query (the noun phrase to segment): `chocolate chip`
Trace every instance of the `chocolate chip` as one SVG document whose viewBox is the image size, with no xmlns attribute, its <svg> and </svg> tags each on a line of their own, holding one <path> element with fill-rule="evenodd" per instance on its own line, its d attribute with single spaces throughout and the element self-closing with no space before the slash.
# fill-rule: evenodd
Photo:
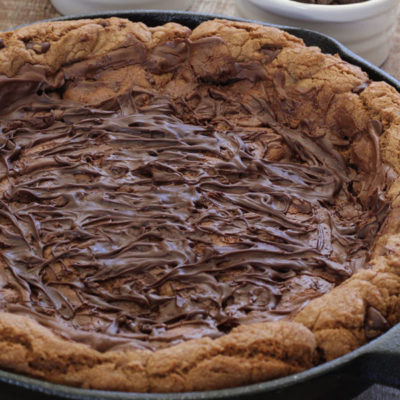
<svg viewBox="0 0 400 400">
<path fill-rule="evenodd" d="M 0 50 L 6 47 L 5 46 L 5 45 L 2 39 L 0 39 Z"/>
<path fill-rule="evenodd" d="M 280 47 L 268 45 L 265 45 L 261 47 L 260 52 L 263 55 L 262 62 L 265 64 L 271 63 L 278 55 L 280 53 L 281 49 Z"/>
<path fill-rule="evenodd" d="M 370 306 L 367 310 L 365 321 L 365 335 L 367 339 L 372 339 L 389 329 L 390 326 L 384 316 L 374 307 Z"/>
<path fill-rule="evenodd" d="M 34 50 L 36 54 L 42 54 L 46 53 L 49 49 L 50 47 L 50 43 L 48 42 L 39 43 L 33 42 L 29 42 L 26 44 L 26 48 Z"/>
<path fill-rule="evenodd" d="M 43 54 L 47 52 L 50 48 L 50 44 L 49 42 L 45 42 L 41 44 L 41 53 Z"/>
</svg>

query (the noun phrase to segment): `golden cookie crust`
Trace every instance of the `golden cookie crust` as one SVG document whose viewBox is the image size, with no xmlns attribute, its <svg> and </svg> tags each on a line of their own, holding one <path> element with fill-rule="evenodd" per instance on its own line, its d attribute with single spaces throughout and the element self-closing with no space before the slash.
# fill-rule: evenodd
<svg viewBox="0 0 400 400">
<path fill-rule="evenodd" d="M 29 318 L 2 312 L 0 316 L 0 366 L 5 369 L 57 383 L 95 389 L 141 392 L 178 392 L 217 389 L 249 384 L 276 378 L 302 371 L 350 352 L 381 332 L 371 318 L 376 311 L 393 327 L 400 319 L 400 241 L 397 233 L 400 219 L 398 196 L 400 185 L 398 179 L 386 192 L 392 203 L 392 210 L 371 253 L 370 269 L 361 270 L 332 291 L 310 302 L 292 321 L 263 323 L 240 326 L 219 339 L 201 338 L 158 351 L 134 350 L 99 352 L 85 345 L 66 340 Z M 238 62 L 261 61 L 279 48 L 279 55 L 264 66 L 264 73 L 269 77 L 265 96 L 278 121 L 295 128 L 304 117 L 328 134 L 335 129 L 340 129 L 351 138 L 355 131 L 368 132 L 370 120 L 379 120 L 384 128 L 380 137 L 381 159 L 400 174 L 400 96 L 395 89 L 382 82 L 369 82 L 368 76 L 357 67 L 342 61 L 339 57 L 322 54 L 318 48 L 305 46 L 301 40 L 277 29 L 253 24 L 220 20 L 205 22 L 192 31 L 180 25 L 171 23 L 155 28 L 121 19 L 102 19 L 41 23 L 0 34 L 4 48 L 0 50 L 0 75 L 15 77 L 22 70 L 32 65 L 42 66 L 48 71 L 49 79 L 55 79 L 61 67 L 69 68 L 74 75 L 74 62 L 92 58 L 100 64 L 110 51 L 131 46 L 149 49 L 173 39 L 197 40 L 217 36 L 224 40 L 217 45 L 219 56 L 214 57 L 212 65 L 205 62 L 210 55 L 204 49 L 202 60 L 193 60 L 192 67 L 197 76 L 204 78 L 226 74 L 224 61 L 227 56 Z M 126 90 L 134 76 L 136 86 L 150 87 L 147 79 L 135 64 L 127 67 L 106 70 L 100 79 L 105 85 L 94 94 L 71 85 L 65 94 L 67 98 L 90 103 L 95 96 L 98 103 Z M 190 86 L 172 79 L 173 73 L 154 74 L 153 87 L 173 96 L 178 88 L 189 91 Z M 360 164 L 373 162 L 370 154 L 347 154 L 347 160 L 357 156 Z M 117 89 L 106 83 L 117 79 L 122 83 Z M 369 83 L 360 93 L 355 89 Z"/>
</svg>

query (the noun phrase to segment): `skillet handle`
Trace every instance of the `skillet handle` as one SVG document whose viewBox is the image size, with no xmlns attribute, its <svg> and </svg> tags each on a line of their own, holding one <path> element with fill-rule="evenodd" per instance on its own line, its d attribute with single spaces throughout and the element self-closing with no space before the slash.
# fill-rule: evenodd
<svg viewBox="0 0 400 400">
<path fill-rule="evenodd" d="M 358 366 L 357 371 L 360 378 L 376 383 L 400 389 L 400 323 L 384 335 L 382 338 L 377 339 L 375 343 L 371 343 L 371 347 L 369 351 L 362 355 L 357 361 Z"/>
</svg>

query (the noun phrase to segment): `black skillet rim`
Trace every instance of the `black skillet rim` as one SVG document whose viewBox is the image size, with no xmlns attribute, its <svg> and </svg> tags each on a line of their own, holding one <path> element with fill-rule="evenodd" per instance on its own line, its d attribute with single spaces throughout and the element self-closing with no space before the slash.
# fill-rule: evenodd
<svg viewBox="0 0 400 400">
<path fill-rule="evenodd" d="M 86 400 L 120 399 L 125 400 L 175 400 L 238 399 L 245 396 L 267 394 L 318 378 L 326 374 L 334 372 L 364 356 L 384 355 L 393 352 L 396 348 L 400 348 L 400 323 L 380 337 L 357 349 L 341 357 L 299 373 L 276 379 L 255 384 L 219 390 L 198 392 L 176 393 L 131 393 L 78 388 L 52 383 L 5 371 L 0 370 L 0 382 L 31 390 L 40 393 L 73 399 Z M 117 10 L 115 11 L 101 12 L 59 17 L 36 22 L 60 21 L 65 20 L 119 17 L 134 20 L 150 20 L 158 24 L 170 22 L 177 22 L 192 28 L 204 21 L 216 18 L 245 22 L 257 23 L 263 25 L 277 27 L 303 39 L 308 46 L 320 46 L 323 52 L 331 54 L 337 54 L 344 60 L 360 67 L 373 81 L 384 81 L 400 92 L 400 82 L 389 74 L 359 56 L 331 37 L 314 31 L 300 28 L 272 24 L 261 21 L 250 20 L 219 15 L 181 11 L 149 10 Z"/>
</svg>

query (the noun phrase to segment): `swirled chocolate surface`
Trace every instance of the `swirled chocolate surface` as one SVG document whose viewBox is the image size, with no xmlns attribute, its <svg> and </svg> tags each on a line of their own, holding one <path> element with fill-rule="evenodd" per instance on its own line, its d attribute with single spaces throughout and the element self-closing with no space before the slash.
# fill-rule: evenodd
<svg viewBox="0 0 400 400">
<path fill-rule="evenodd" d="M 366 265 L 369 249 L 390 207 L 381 195 L 385 181 L 379 157 L 379 122 L 371 121 L 367 135 L 368 148 L 375 152 L 375 164 L 368 173 L 361 173 L 356 166 L 347 166 L 334 144 L 324 136 L 312 137 L 300 129 L 293 130 L 278 123 L 260 98 L 253 105 L 263 116 L 263 126 L 227 126 L 223 129 L 209 121 L 201 123 L 210 108 L 217 112 L 218 120 L 228 118 L 218 102 L 225 100 L 222 90 L 209 89 L 207 98 L 197 93 L 196 125 L 190 123 L 169 96 L 138 88 L 116 97 L 105 106 L 96 108 L 63 99 L 62 92 L 42 90 L 47 85 L 45 75 L 38 69 L 12 79 L 3 77 L 0 83 L 1 113 L 0 160 L 0 305 L 3 310 L 30 316 L 66 337 L 86 343 L 100 350 L 126 346 L 156 348 L 203 336 L 218 337 L 239 324 L 290 318 L 312 299 L 325 293 Z M 236 68 L 236 80 L 258 80 L 263 78 L 257 65 Z M 164 57 L 164 68 L 172 70 L 172 61 L 182 63 L 186 56 L 167 57 L 174 45 L 158 50 Z M 93 74 L 93 65 L 85 63 L 80 74 Z M 251 120 L 252 108 L 242 106 L 243 116 Z"/>
</svg>

